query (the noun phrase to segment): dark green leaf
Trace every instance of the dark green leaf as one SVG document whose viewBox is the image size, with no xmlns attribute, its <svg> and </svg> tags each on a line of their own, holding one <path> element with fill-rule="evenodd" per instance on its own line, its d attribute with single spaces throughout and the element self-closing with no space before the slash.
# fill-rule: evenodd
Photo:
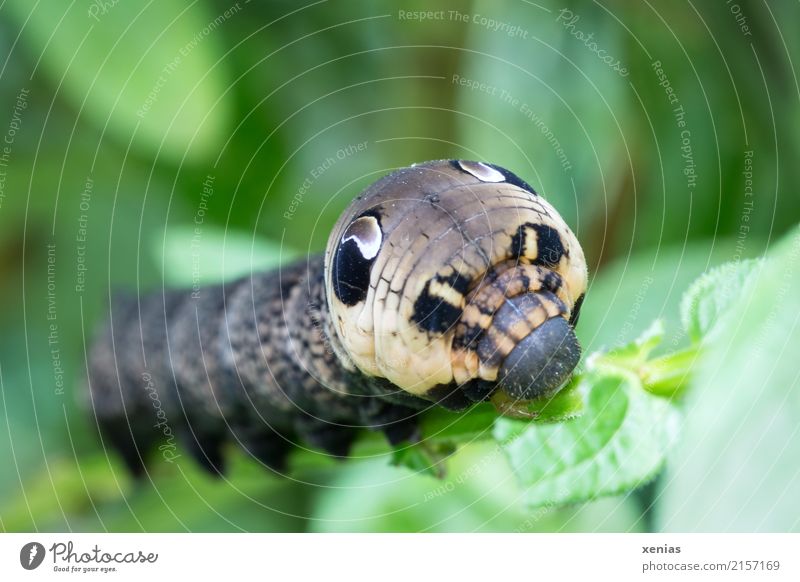
<svg viewBox="0 0 800 582">
<path fill-rule="evenodd" d="M 108 127 L 125 146 L 132 140 L 148 148 L 153 155 L 166 154 L 180 160 L 210 154 L 220 146 L 231 116 L 228 100 L 218 100 L 228 85 L 217 33 L 232 19 L 245 17 L 238 9 L 220 14 L 209 12 L 204 2 L 183 3 L 172 0 L 146 3 L 124 2 L 71 3 L 49 0 L 32 3 L 24 0 L 9 0 L 5 3 L 22 28 L 22 38 L 54 85 L 60 85 L 63 92 L 99 128 Z"/>
</svg>

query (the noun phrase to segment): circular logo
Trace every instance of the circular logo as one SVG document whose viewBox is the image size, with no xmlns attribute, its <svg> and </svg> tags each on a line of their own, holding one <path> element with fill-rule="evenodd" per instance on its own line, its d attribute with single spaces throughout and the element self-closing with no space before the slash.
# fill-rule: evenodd
<svg viewBox="0 0 800 582">
<path fill-rule="evenodd" d="M 29 542 L 23 546 L 20 552 L 20 562 L 23 568 L 27 570 L 32 570 L 41 565 L 45 557 L 45 549 L 43 545 L 37 542 Z"/>
</svg>

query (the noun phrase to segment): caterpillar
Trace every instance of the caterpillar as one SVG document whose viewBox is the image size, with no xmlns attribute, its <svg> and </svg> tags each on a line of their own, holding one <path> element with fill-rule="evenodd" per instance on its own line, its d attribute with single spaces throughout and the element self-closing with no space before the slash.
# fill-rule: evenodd
<svg viewBox="0 0 800 582">
<path fill-rule="evenodd" d="M 354 199 L 334 226 L 325 252 L 280 268 L 197 290 L 167 289 L 140 296 L 117 296 L 88 354 L 88 394 L 103 440 L 109 442 L 135 476 L 145 473 L 147 456 L 158 447 L 166 455 L 177 442 L 213 475 L 225 472 L 225 443 L 235 442 L 272 471 L 286 471 L 287 454 L 299 443 L 344 458 L 358 433 L 365 428 L 383 432 L 391 444 L 419 440 L 418 416 L 427 408 L 437 406 L 458 412 L 486 399 L 513 405 L 556 391 L 567 381 L 581 356 L 574 330 L 587 287 L 587 265 L 579 242 L 558 212 L 525 181 L 499 165 L 465 160 L 440 160 L 413 165 L 383 176 Z"/>
</svg>

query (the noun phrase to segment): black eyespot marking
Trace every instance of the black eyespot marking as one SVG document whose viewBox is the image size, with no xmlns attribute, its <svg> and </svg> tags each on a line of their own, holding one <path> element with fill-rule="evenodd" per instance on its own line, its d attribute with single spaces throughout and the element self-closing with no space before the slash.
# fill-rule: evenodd
<svg viewBox="0 0 800 582">
<path fill-rule="evenodd" d="M 462 314 L 462 310 L 439 297 L 429 293 L 429 282 L 423 290 L 422 294 L 415 301 L 412 319 L 419 327 L 426 331 L 432 332 L 443 333 L 458 322 Z"/>
<path fill-rule="evenodd" d="M 447 276 L 437 275 L 426 282 L 422 291 L 414 304 L 414 311 L 411 318 L 421 329 L 429 332 L 444 333 L 458 322 L 462 314 L 462 308 L 452 303 L 444 297 L 436 293 L 432 288 L 433 284 L 449 286 L 463 296 L 466 292 L 470 282 L 470 278 L 455 272 Z"/>
<path fill-rule="evenodd" d="M 572 312 L 569 322 L 571 326 L 575 327 L 577 324 L 579 319 L 580 313 L 581 308 L 585 298 L 585 293 L 579 297 L 574 306 Z"/>
<path fill-rule="evenodd" d="M 519 226 L 516 233 L 512 236 L 511 245 L 509 251 L 512 258 L 518 259 L 525 256 L 526 230 L 533 227 L 533 223 L 526 223 Z"/>
<path fill-rule="evenodd" d="M 469 277 L 457 272 L 453 272 L 452 274 L 443 277 L 438 275 L 434 278 L 439 282 L 448 284 L 462 295 L 465 295 L 469 287 L 471 280 Z"/>
<path fill-rule="evenodd" d="M 505 178 L 504 182 L 514 185 L 535 195 L 539 196 L 535 191 L 528 183 L 512 172 L 502 167 L 492 164 L 486 164 L 500 172 Z"/>
<path fill-rule="evenodd" d="M 370 269 L 380 249 L 383 237 L 379 219 L 373 214 L 364 214 L 352 222 L 345 231 L 332 261 L 332 278 L 334 291 L 338 299 L 346 305 L 351 306 L 363 301 L 366 297 L 370 280 Z"/>
<path fill-rule="evenodd" d="M 537 234 L 538 255 L 533 264 L 540 264 L 544 266 L 552 267 L 558 265 L 561 259 L 566 253 L 560 236 L 557 230 L 547 225 L 532 225 Z"/>
<path fill-rule="evenodd" d="M 515 234 L 511 238 L 511 247 L 508 252 L 511 253 L 511 257 L 517 259 L 525 256 L 525 242 L 526 232 L 529 228 L 533 228 L 533 224 L 527 222 L 524 224 L 520 224 Z"/>
<path fill-rule="evenodd" d="M 510 253 L 513 258 L 527 257 L 532 260 L 533 264 L 549 267 L 557 266 L 563 256 L 567 254 L 560 236 L 557 230 L 545 224 L 526 223 L 519 226 L 516 233 L 512 237 Z M 536 244 L 536 249 L 527 248 L 528 237 L 533 234 L 529 231 L 535 232 Z"/>
</svg>

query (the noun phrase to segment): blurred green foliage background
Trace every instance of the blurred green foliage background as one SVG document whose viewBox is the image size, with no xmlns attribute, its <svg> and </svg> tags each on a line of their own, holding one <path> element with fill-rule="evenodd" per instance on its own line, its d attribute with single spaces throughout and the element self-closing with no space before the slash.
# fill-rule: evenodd
<svg viewBox="0 0 800 582">
<path fill-rule="evenodd" d="M 132 484 L 114 455 L 101 450 L 80 392 L 86 344 L 116 288 L 138 291 L 191 282 L 190 232 L 198 218 L 203 224 L 201 275 L 203 283 L 324 248 L 329 228 L 350 199 L 364 186 L 394 168 L 433 158 L 479 158 L 513 169 L 553 203 L 580 237 L 590 263 L 591 285 L 578 333 L 587 352 L 635 338 L 656 316 L 665 318 L 671 347 L 685 342 L 677 322 L 680 295 L 696 276 L 722 262 L 758 256 L 800 219 L 800 89 L 796 65 L 800 60 L 800 6 L 795 2 L 582 2 L 367 0 L 275 1 L 6 0 L 0 7 L 0 144 L 0 409 L 0 530 L 513 531 L 638 531 L 673 527 L 706 530 L 787 528 L 783 523 L 694 512 L 688 522 L 682 498 L 661 492 L 674 479 L 669 475 L 635 493 L 565 508 L 526 509 L 507 464 L 488 444 L 467 445 L 453 459 L 445 482 L 389 466 L 385 454 L 336 464 L 300 456 L 292 480 L 273 478 L 235 450 L 231 475 L 222 482 L 205 477 L 189 462 L 155 467 L 150 481 Z M 724 501 L 736 508 L 752 491 L 744 481 Z M 214 195 L 203 199 L 203 183 L 211 181 Z"/>
</svg>

